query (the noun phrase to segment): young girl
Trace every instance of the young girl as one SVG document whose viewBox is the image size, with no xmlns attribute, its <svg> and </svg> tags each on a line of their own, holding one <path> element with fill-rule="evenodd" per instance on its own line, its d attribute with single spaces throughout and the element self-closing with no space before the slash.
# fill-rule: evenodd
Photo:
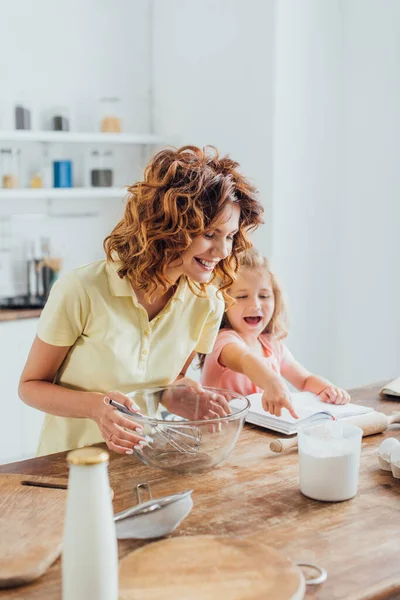
<svg viewBox="0 0 400 600">
<path fill-rule="evenodd" d="M 136 423 L 124 417 L 108 404 L 111 397 L 133 410 L 132 402 L 125 394 L 136 389 L 177 383 L 190 385 L 205 395 L 204 404 L 208 416 L 225 415 L 229 408 L 224 398 L 206 394 L 198 383 L 185 378 L 186 370 L 196 352 L 208 353 L 212 350 L 223 312 L 224 302 L 212 283 L 217 282 L 222 292 L 231 285 L 237 269 L 239 253 L 250 247 L 246 232 L 261 222 L 262 208 L 251 185 L 238 171 L 238 164 L 227 157 L 220 158 L 217 152 L 188 146 L 180 149 L 164 149 L 151 160 L 145 171 L 143 180 L 130 186 L 124 216 L 105 241 L 106 259 L 78 268 L 59 279 L 53 287 L 40 319 L 38 332 L 20 380 L 19 393 L 24 402 L 47 413 L 37 454 L 53 453 L 104 441 L 112 451 L 130 454 L 143 440 L 142 432 Z M 167 397 L 175 400 L 181 388 Z"/>
<path fill-rule="evenodd" d="M 286 336 L 285 319 L 285 309 L 281 291 L 273 273 L 270 271 L 267 259 L 262 257 L 253 249 L 241 256 L 240 266 L 237 278 L 228 291 L 234 302 L 229 303 L 221 324 L 222 329 L 219 333 L 212 353 L 200 360 L 203 366 L 201 380 L 202 385 L 230 389 L 242 394 L 262 393 L 263 408 L 272 414 L 279 416 L 284 406 L 293 417 L 297 417 L 290 400 L 290 395 L 283 378 L 299 390 L 312 392 L 328 403 L 345 404 L 351 400 L 349 394 L 321 377 L 312 374 L 293 358 L 289 350 L 281 340 Z"/>
</svg>

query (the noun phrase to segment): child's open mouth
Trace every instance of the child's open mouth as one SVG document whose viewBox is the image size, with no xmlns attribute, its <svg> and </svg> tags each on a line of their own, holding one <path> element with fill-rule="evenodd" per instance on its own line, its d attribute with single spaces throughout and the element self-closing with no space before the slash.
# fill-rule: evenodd
<svg viewBox="0 0 400 600">
<path fill-rule="evenodd" d="M 262 319 L 262 317 L 261 316 L 257 316 L 255 317 L 244 317 L 245 322 L 251 325 L 256 325 L 260 323 Z"/>
</svg>

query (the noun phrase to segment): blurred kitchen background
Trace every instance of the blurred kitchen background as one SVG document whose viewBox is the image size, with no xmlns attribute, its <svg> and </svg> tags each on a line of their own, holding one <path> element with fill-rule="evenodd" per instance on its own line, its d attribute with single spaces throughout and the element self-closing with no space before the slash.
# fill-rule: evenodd
<svg viewBox="0 0 400 600">
<path fill-rule="evenodd" d="M 293 353 L 308 367 L 347 388 L 400 376 L 400 146 L 400 1 L 394 0 L 55 0 L 0 0 L 0 330 L 0 380 L 1 384 L 0 463 L 34 455 L 43 415 L 22 404 L 17 395 L 18 380 L 36 331 L 37 320 L 48 290 L 59 273 L 103 257 L 102 242 L 123 211 L 124 187 L 138 179 L 149 156 L 163 145 L 211 144 L 238 160 L 245 174 L 258 186 L 265 208 L 265 224 L 253 237 L 258 248 L 270 257 L 289 299 L 291 328 L 288 342 Z"/>
</svg>

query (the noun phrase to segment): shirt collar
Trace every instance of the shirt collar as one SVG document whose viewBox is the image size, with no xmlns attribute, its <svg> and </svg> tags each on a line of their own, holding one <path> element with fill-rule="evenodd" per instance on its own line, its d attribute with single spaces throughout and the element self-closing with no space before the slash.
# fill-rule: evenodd
<svg viewBox="0 0 400 600">
<path fill-rule="evenodd" d="M 112 262 L 107 262 L 106 266 L 106 270 L 110 291 L 113 296 L 136 296 L 128 277 L 125 276 L 121 278 L 118 274 L 118 270 L 122 265 L 122 261 L 116 261 Z"/>
<path fill-rule="evenodd" d="M 110 291 L 113 296 L 121 297 L 126 296 L 132 297 L 137 300 L 137 297 L 127 276 L 121 277 L 117 274 L 122 265 L 122 261 L 106 262 L 106 270 Z M 171 300 L 184 301 L 186 295 L 187 281 L 185 276 L 180 276 L 177 288 Z"/>
</svg>

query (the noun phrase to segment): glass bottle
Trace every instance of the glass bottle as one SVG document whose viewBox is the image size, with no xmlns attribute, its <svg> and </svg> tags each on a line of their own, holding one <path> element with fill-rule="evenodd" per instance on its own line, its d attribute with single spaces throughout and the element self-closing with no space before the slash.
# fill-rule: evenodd
<svg viewBox="0 0 400 600">
<path fill-rule="evenodd" d="M 51 156 L 49 147 L 47 143 L 44 143 L 42 150 L 42 165 L 41 170 L 43 186 L 44 188 L 48 189 L 53 187 L 53 170 Z"/>
<path fill-rule="evenodd" d="M 62 561 L 62 600 L 118 600 L 118 554 L 116 533 L 107 470 L 109 455 L 105 450 L 93 446 L 72 451 L 67 456 L 70 469 L 64 531 Z"/>
</svg>

